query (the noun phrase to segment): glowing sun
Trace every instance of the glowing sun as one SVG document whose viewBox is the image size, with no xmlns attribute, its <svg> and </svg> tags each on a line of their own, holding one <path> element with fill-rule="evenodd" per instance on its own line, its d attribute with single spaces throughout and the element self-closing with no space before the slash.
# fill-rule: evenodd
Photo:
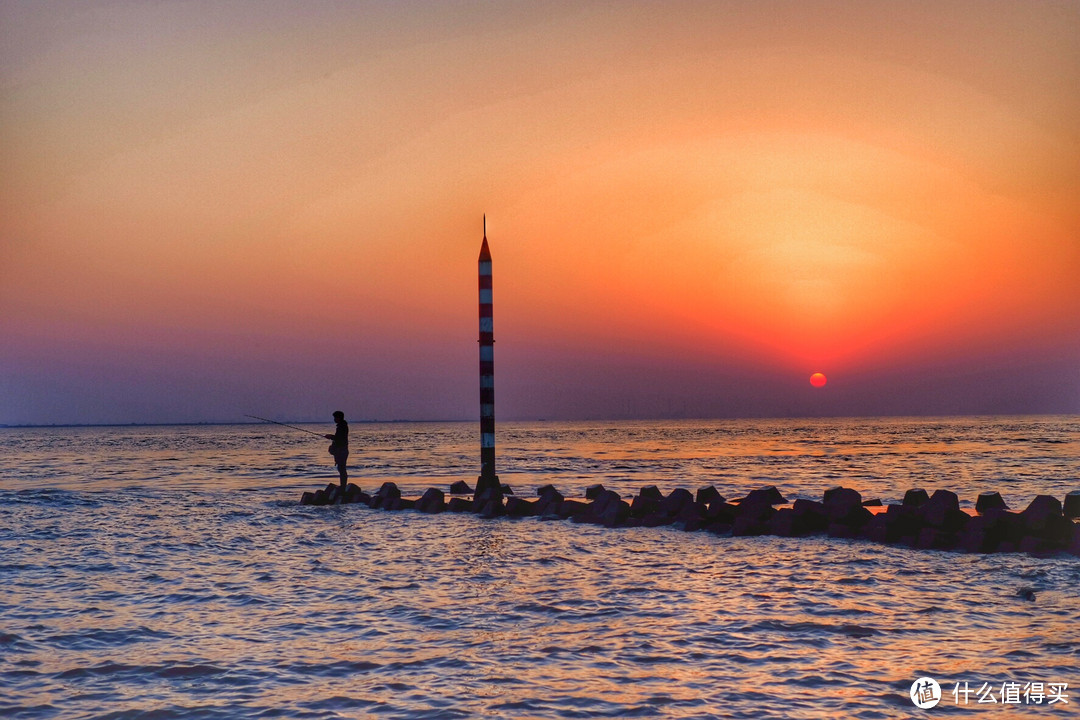
<svg viewBox="0 0 1080 720">
<path fill-rule="evenodd" d="M 810 377 L 810 384 L 815 387 L 819 388 L 825 386 L 827 382 L 827 378 L 823 373 L 819 372 L 814 372 Z"/>
</svg>

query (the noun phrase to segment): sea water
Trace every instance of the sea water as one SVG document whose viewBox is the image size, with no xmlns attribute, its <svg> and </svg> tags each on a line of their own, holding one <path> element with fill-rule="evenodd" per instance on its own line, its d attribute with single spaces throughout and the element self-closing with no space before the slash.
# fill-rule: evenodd
<svg viewBox="0 0 1080 720">
<path fill-rule="evenodd" d="M 934 714 L 1045 718 L 1080 716 L 1080 558 L 1072 556 L 966 555 L 827 538 L 723 537 L 668 528 L 609 529 L 561 521 L 499 519 L 298 505 L 299 494 L 337 479 L 323 439 L 276 425 L 0 429 L 0 716 L 18 718 L 819 718 L 902 718 Z M 598 482 L 627 496 L 652 483 L 665 490 L 713 485 L 727 498 L 773 484 L 789 499 L 818 499 L 827 487 L 846 485 L 888 504 L 912 487 L 953 489 L 970 506 L 981 491 L 998 490 L 1015 510 L 1043 492 L 1060 497 L 1080 486 L 1080 417 L 553 423 L 503 423 L 498 428 L 500 477 L 522 495 L 550 482 L 571 496 Z M 476 477 L 478 446 L 476 423 L 352 425 L 351 478 L 369 492 L 391 479 L 410 494 Z M 915 708 L 909 690 L 921 676 L 938 681 L 942 699 L 933 711 Z"/>
</svg>

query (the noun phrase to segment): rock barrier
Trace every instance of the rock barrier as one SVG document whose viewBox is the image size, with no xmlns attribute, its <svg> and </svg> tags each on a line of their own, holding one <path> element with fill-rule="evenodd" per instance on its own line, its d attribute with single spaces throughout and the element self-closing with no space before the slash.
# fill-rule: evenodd
<svg viewBox="0 0 1080 720">
<path fill-rule="evenodd" d="M 1080 557 L 1080 503 L 1080 491 L 1070 492 L 1063 502 L 1049 495 L 1037 495 L 1023 511 L 1010 511 L 998 492 L 980 494 L 974 513 L 960 508 L 958 495 L 948 490 L 937 490 L 931 495 L 923 489 L 908 490 L 900 504 L 884 505 L 877 499 L 864 500 L 857 490 L 840 486 L 825 491 L 820 501 L 798 498 L 790 505 L 775 486 L 760 487 L 740 499 L 728 501 L 712 486 L 699 489 L 695 495 L 679 487 L 665 496 L 655 485 L 646 486 L 629 500 L 599 484 L 588 487 L 584 499 L 567 498 L 551 484 L 537 489 L 535 500 L 516 496 L 507 484 L 474 495 L 466 483 L 459 481 L 450 486 L 449 500 L 441 489 L 429 488 L 419 499 L 405 498 L 395 483 L 387 481 L 371 496 L 350 482 L 342 498 L 338 484 L 301 495 L 301 505 L 362 504 L 371 508 L 395 511 L 410 509 L 423 513 L 466 512 L 485 518 L 526 517 L 594 524 L 612 528 L 673 526 L 688 531 L 703 531 L 725 536 L 771 535 L 785 537 L 823 536 L 863 540 L 922 549 L 976 553 L 1015 552 L 1046 554 L 1069 552 Z"/>
</svg>

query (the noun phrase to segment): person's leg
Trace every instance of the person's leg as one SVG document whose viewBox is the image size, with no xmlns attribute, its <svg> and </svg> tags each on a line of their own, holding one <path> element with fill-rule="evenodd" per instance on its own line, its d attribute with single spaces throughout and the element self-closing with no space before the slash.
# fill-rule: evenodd
<svg viewBox="0 0 1080 720">
<path fill-rule="evenodd" d="M 339 497 L 341 498 L 341 502 L 344 502 L 345 494 L 348 482 L 347 465 L 347 460 L 348 454 L 346 453 L 334 456 L 339 474 L 340 482 L 340 488 Z"/>
</svg>

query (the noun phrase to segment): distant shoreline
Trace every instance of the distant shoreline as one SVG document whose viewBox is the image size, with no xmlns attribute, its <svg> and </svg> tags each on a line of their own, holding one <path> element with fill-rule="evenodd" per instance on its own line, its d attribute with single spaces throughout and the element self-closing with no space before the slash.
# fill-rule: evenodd
<svg viewBox="0 0 1080 720">
<path fill-rule="evenodd" d="M 203 421 L 205 422 L 140 422 L 118 423 L 65 423 L 35 424 L 0 424 L 0 429 L 38 429 L 61 428 L 118 428 L 151 427 L 197 427 L 267 425 L 271 423 L 244 422 Z M 365 420 L 350 420 L 349 424 L 376 424 L 469 422 L 465 420 Z M 332 421 L 316 421 L 288 420 L 280 422 L 296 425 L 330 425 Z"/>
<path fill-rule="evenodd" d="M 804 421 L 827 420 L 835 421 L 850 420 L 923 420 L 969 418 L 1080 418 L 1080 413 L 1033 413 L 1011 414 L 982 413 L 947 415 L 932 414 L 924 415 L 840 416 L 804 416 L 681 418 L 593 418 L 558 419 L 547 418 L 502 420 L 501 423 L 533 423 L 650 422 L 660 423 L 673 422 L 744 421 Z M 272 423 L 243 422 L 203 421 L 199 422 L 140 422 L 118 423 L 62 423 L 0 424 L 0 430 L 9 429 L 119 428 L 158 427 L 215 427 L 252 426 Z M 350 420 L 353 425 L 394 424 L 440 424 L 477 422 L 475 418 L 465 419 L 398 419 L 392 420 L 372 419 Z M 280 422 L 295 425 L 329 425 L 330 421 L 285 420 Z"/>
</svg>

